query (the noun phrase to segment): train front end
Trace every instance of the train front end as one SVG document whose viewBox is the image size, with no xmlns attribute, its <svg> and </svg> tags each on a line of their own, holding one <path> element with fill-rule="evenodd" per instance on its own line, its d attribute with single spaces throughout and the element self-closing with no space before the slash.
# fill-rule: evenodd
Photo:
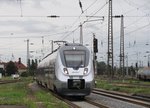
<svg viewBox="0 0 150 108">
<path fill-rule="evenodd" d="M 94 80 L 93 63 L 91 57 L 90 51 L 85 47 L 82 45 L 70 44 L 72 45 L 66 45 L 61 48 L 60 49 L 59 54 L 58 52 L 56 63 L 57 61 L 56 72 L 55 70 L 56 74 L 57 80 L 55 83 L 58 94 L 59 93 L 63 95 L 72 96 L 85 96 L 90 94 L 94 86 Z"/>
</svg>

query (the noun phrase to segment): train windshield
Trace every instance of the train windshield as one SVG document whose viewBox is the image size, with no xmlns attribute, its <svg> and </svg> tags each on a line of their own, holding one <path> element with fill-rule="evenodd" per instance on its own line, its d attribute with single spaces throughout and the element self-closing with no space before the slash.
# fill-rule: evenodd
<svg viewBox="0 0 150 108">
<path fill-rule="evenodd" d="M 84 67 L 85 65 L 85 51 L 64 51 L 64 54 L 66 63 L 66 67 L 71 67 L 75 68 Z"/>
</svg>

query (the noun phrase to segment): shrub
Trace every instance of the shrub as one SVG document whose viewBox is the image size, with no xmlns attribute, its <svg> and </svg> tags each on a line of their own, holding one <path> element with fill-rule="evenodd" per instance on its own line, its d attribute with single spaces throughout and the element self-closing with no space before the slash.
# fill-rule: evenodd
<svg viewBox="0 0 150 108">
<path fill-rule="evenodd" d="M 26 72 L 22 72 L 20 76 L 23 77 L 28 77 L 28 73 Z"/>
</svg>

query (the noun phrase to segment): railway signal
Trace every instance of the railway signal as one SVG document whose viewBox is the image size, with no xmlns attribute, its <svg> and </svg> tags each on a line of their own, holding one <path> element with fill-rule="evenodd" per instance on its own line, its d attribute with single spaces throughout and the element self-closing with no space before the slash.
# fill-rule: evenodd
<svg viewBox="0 0 150 108">
<path fill-rule="evenodd" d="M 95 36 L 94 34 L 93 43 L 93 47 L 94 53 L 97 53 L 98 51 L 98 41 L 95 37 Z"/>
<path fill-rule="evenodd" d="M 98 51 L 98 39 L 95 38 L 95 34 L 93 32 L 93 61 L 94 65 L 93 63 L 94 67 L 94 73 L 97 74 L 97 60 L 96 62 L 97 58 L 96 54 Z"/>
</svg>

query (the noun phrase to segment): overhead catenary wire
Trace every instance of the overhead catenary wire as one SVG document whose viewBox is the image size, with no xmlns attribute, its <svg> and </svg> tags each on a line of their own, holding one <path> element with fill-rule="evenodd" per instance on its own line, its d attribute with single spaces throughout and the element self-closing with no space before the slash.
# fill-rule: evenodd
<svg viewBox="0 0 150 108">
<path fill-rule="evenodd" d="M 6 36 L 0 36 L 0 38 L 16 38 L 14 39 L 19 38 L 35 38 L 48 37 L 57 35 L 61 35 L 67 32 L 57 32 L 59 33 L 50 34 L 46 35 L 48 34 L 42 35 L 27 35 L 29 36 L 25 35 L 27 36 L 23 35 L 22 37 L 20 36 L 12 36 L 14 37 Z"/>
<path fill-rule="evenodd" d="M 126 33 L 124 34 L 127 35 L 133 33 L 139 30 L 141 30 L 149 26 L 150 26 L 150 22 L 149 24 L 147 24 L 134 30 Z"/>
<path fill-rule="evenodd" d="M 19 0 L 20 7 L 21 16 L 20 14 L 21 18 L 23 15 L 22 5 L 21 1 L 22 3 L 22 0 Z M 18 0 L 17 0 L 17 1 L 18 1 Z"/>
<path fill-rule="evenodd" d="M 106 2 L 104 5 L 95 12 L 91 13 L 91 15 L 89 16 L 94 16 L 95 15 L 105 7 L 109 2 Z M 93 17 L 90 17 L 88 18 L 87 18 L 86 22 L 87 21 Z M 105 17 L 103 16 L 102 16 L 100 17 Z M 83 24 L 85 22 L 84 20 Z"/>
<path fill-rule="evenodd" d="M 148 16 L 124 16 L 127 17 L 150 17 Z"/>
<path fill-rule="evenodd" d="M 134 9 L 129 10 L 123 13 L 123 15 L 124 15 L 131 12 L 135 10 L 139 10 L 141 8 L 145 7 L 146 4 L 147 6 L 150 2 L 149 0 L 148 2 L 147 2 L 144 4 L 134 8 Z M 124 1 L 129 5 L 131 6 L 126 0 L 122 0 Z"/>
<path fill-rule="evenodd" d="M 84 10 L 83 13 L 81 13 L 78 17 L 72 24 L 72 25 L 68 31 L 70 31 L 74 26 L 76 22 L 77 24 L 77 22 L 85 11 L 86 11 L 98 1 L 96 0 Z M 79 27 L 79 26 L 76 28 L 71 32 L 70 32 L 67 33 L 62 36 L 64 38 L 60 39 L 63 40 L 71 34 L 72 33 L 78 29 Z M 69 35 L 67 34 L 69 33 Z"/>
<path fill-rule="evenodd" d="M 71 29 L 76 26 L 76 25 L 79 21 L 81 17 L 86 17 L 85 14 L 85 12 L 84 13 L 84 15 L 83 13 L 80 17 L 78 16 L 68 16 L 70 15 L 66 16 L 59 16 L 61 17 L 68 18 L 77 17 L 77 19 L 75 23 L 72 28 L 70 26 L 69 30 L 65 31 L 67 32 L 62 32 L 62 35 L 60 32 L 60 36 L 61 35 L 67 36 L 65 38 L 65 40 L 68 36 L 65 35 L 70 35 L 78 30 L 80 28 L 76 27 L 77 28 L 79 28 L 77 30 L 73 29 L 76 31 L 72 31 Z M 124 17 L 128 18 L 128 17 L 135 19 L 133 18 L 138 17 L 142 19 L 144 17 L 148 18 L 150 17 L 145 15 L 141 16 L 135 15 L 133 13 L 133 17 L 132 14 L 130 17 L 128 14 L 128 12 Z M 22 18 L 31 17 L 37 18 L 42 17 L 48 18 L 46 17 L 48 16 L 24 16 L 23 14 Z M 135 31 L 132 29 L 137 29 L 135 28 L 131 29 L 134 31 L 130 33 L 130 31 L 126 32 L 130 34 L 127 34 L 127 38 L 128 36 L 128 35 L 136 32 L 140 30 L 140 29 L 139 30 L 135 30 Z M 130 24 L 126 26 L 127 28 L 131 27 L 132 24 L 133 26 L 134 22 L 131 22 L 131 26 Z M 43 35 L 44 37 L 48 37 L 51 35 L 47 36 L 49 35 Z M 39 36 L 38 35 L 37 38 L 41 38 L 42 35 Z M 95 0 L 93 3 L 96 2 L 97 4 L 97 0 Z M 32 37 L 34 38 L 37 36 L 34 37 L 35 36 L 31 36 L 32 39 Z M 16 17 L 21 17 L 19 15 Z M 23 36 L 26 38 L 27 38 L 27 36 Z M 15 35 L 14 38 L 17 38 Z M 82 11 L 86 11 L 86 9 L 84 10 Z M 91 12 L 93 13 L 96 11 Z M 94 6 L 92 4 L 90 5 Z M 135 7 L 134 10 L 136 10 Z M 142 28 L 145 29 L 145 28 L 146 27 Z M 141 28 L 142 27 L 138 27 L 140 28 Z M 89 9 L 91 9 L 90 7 Z M 106 15 L 105 17 L 107 17 Z M 28 36 L 30 37 L 30 35 Z M 83 5 L 84 7 L 84 4 Z"/>
<path fill-rule="evenodd" d="M 94 12 L 89 16 L 94 16 L 95 15 L 105 7 L 108 3 L 107 1 L 102 7 L 95 12 Z M 64 38 L 61 40 L 63 40 L 69 36 L 69 35 L 77 30 L 78 30 L 79 26 L 77 27 L 71 32 L 67 35 L 62 37 Z M 88 17 L 90 18 L 86 18 L 88 19 L 86 20 L 82 23 L 80 24 L 83 24 L 87 21 L 93 17 Z"/>
<path fill-rule="evenodd" d="M 125 0 L 122 0 L 125 2 L 129 5 L 138 9 L 140 6 L 140 8 L 145 6 L 146 4 L 147 6 L 149 2 L 150 4 L 150 1 L 147 2 L 143 5 L 139 4 L 141 5 L 135 3 L 135 2 L 132 1 L 134 0 L 129 1 Z"/>
<path fill-rule="evenodd" d="M 127 13 L 129 13 L 137 9 L 139 10 L 141 8 L 148 4 L 150 2 L 147 2 L 143 5 L 138 6 L 135 8 L 130 10 L 123 13 L 124 15 L 125 13 L 124 17 L 127 18 L 140 18 L 135 21 L 131 23 L 124 27 L 126 28 L 123 29 L 126 29 L 130 27 L 131 25 L 135 24 L 141 20 L 143 19 L 141 18 L 150 18 L 150 15 L 149 14 L 141 15 L 127 15 Z M 125 35 L 129 35 L 130 34 L 140 30 L 141 29 L 143 29 L 147 27 L 148 26 L 150 25 L 148 24 L 146 25 L 145 25 L 136 29 L 129 32 L 125 33 Z M 113 39 L 115 40 L 119 38 L 119 36 L 115 38 Z M 129 6 L 129 2 L 128 4 L 126 0 L 122 0 L 125 1 Z M 119 31 L 118 30 L 118 32 L 119 32 Z M 117 33 L 117 32 L 116 31 L 116 33 Z"/>
<path fill-rule="evenodd" d="M 58 18 L 56 17 L 61 18 L 62 17 L 66 18 L 70 18 L 73 17 L 71 18 L 75 17 L 73 18 L 78 17 L 76 18 L 82 17 L 89 18 L 91 18 L 89 19 L 94 18 L 107 17 L 109 16 L 94 16 L 94 15 L 92 16 L 88 15 L 84 16 L 68 16 L 70 15 L 62 16 L 63 15 L 57 16 L 52 15 L 42 16 L 36 16 L 22 15 L 24 16 L 16 15 L 0 15 L 0 17 L 4 18 L 4 17 L 8 18 L 6 17 L 11 18 L 20 18 L 18 17 L 23 18 L 55 18 L 53 17 Z M 132 15 L 126 15 L 123 17 L 137 18 L 137 17 L 141 18 L 145 18 L 143 17 L 147 18 L 145 17 L 150 18 L 150 15 L 144 15 L 140 16 L 139 14 L 139 16 L 135 15 L 130 16 Z M 77 21 L 75 21 L 75 24 L 78 20 L 78 18 Z M 74 24 L 74 23 L 72 24 L 73 26 Z"/>
</svg>

